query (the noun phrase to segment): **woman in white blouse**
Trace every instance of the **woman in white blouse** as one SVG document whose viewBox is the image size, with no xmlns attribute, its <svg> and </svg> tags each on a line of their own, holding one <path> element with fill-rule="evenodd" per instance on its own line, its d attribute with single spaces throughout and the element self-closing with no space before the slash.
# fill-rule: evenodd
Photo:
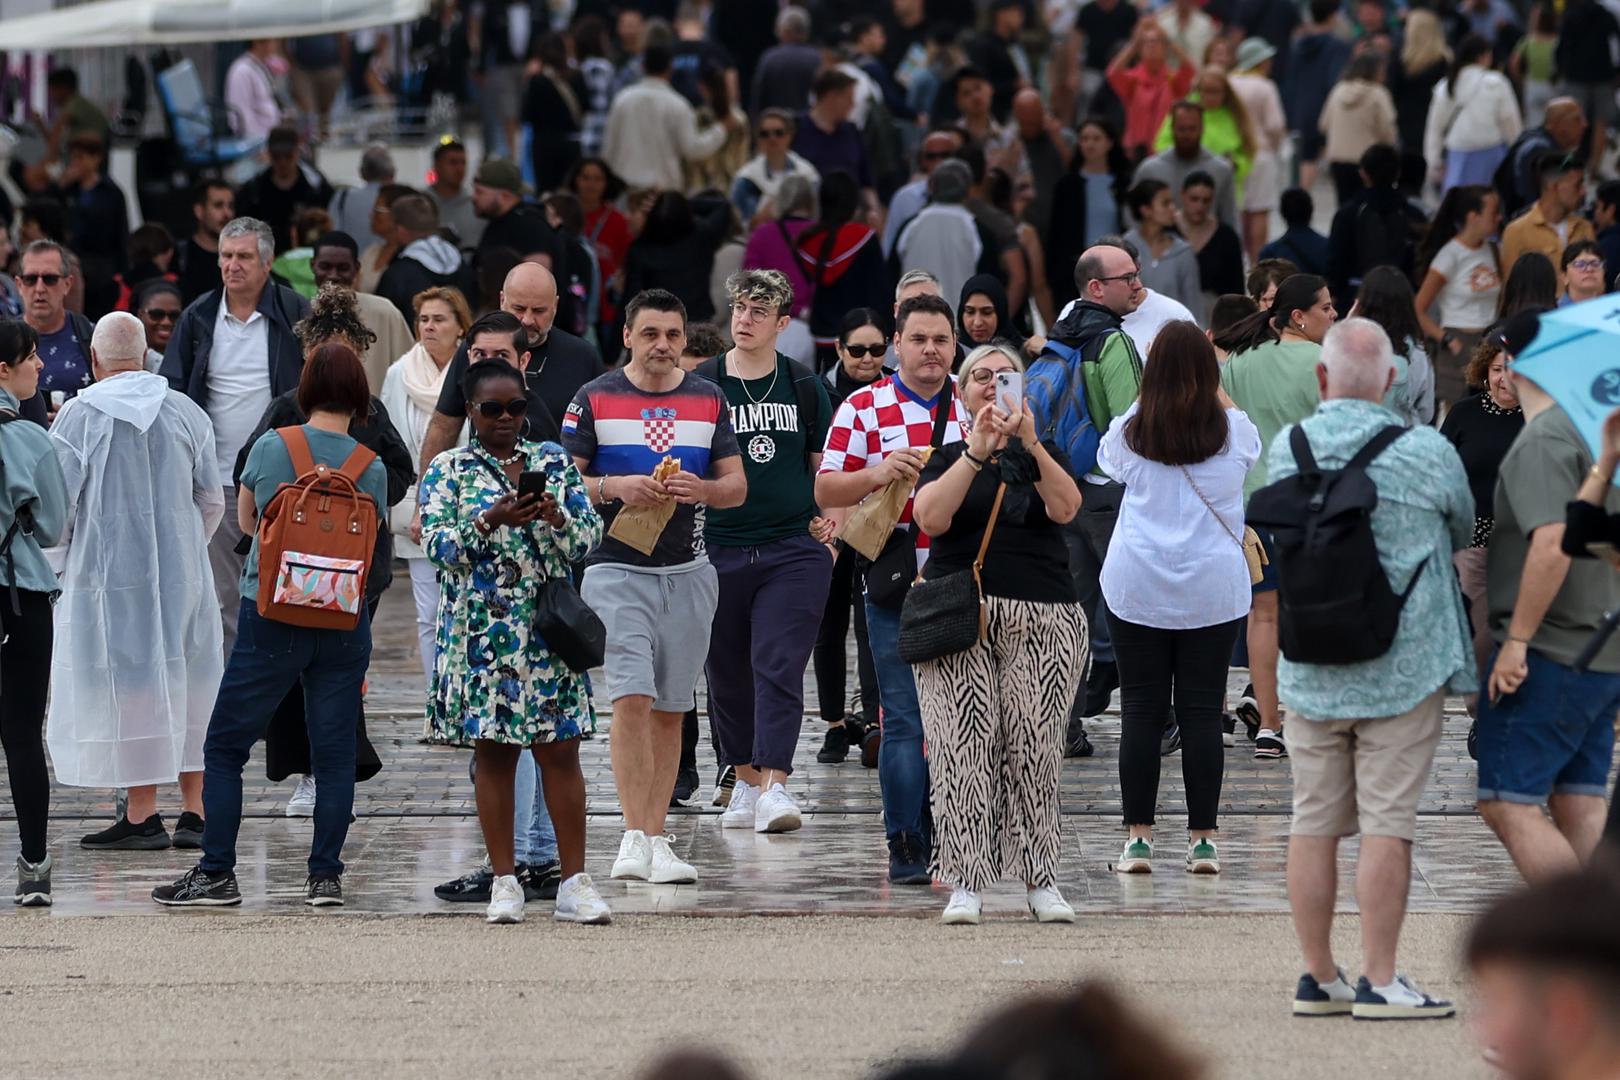
<svg viewBox="0 0 1620 1080">
<path fill-rule="evenodd" d="M 1100 446 L 1099 463 L 1126 491 L 1101 576 L 1121 684 L 1122 722 L 1120 777 L 1128 839 L 1116 869 L 1128 873 L 1151 873 L 1154 814 L 1159 786 L 1161 737 L 1172 705 L 1181 734 L 1189 835 L 1185 869 L 1196 874 L 1220 872 L 1214 838 L 1224 763 L 1221 717 L 1227 669 L 1241 619 L 1251 606 L 1250 578 L 1242 546 L 1244 477 L 1262 450 L 1257 427 L 1224 395 L 1213 347 L 1194 323 L 1179 320 L 1165 325 L 1151 346 L 1138 401 L 1111 425 Z"/>
<path fill-rule="evenodd" d="M 413 297 L 418 343 L 388 368 L 380 397 L 393 423 L 410 449 L 413 461 L 419 461 L 428 424 L 433 416 L 447 370 L 472 319 L 467 301 L 456 288 L 433 287 Z M 422 663 L 426 678 L 431 681 L 435 656 L 435 628 L 439 596 L 435 569 L 419 544 L 420 528 L 417 518 L 417 488 L 413 485 L 407 496 L 390 510 L 390 526 L 395 538 L 395 554 L 406 561 L 410 571 Z M 465 432 L 456 445 L 466 444 Z"/>
</svg>

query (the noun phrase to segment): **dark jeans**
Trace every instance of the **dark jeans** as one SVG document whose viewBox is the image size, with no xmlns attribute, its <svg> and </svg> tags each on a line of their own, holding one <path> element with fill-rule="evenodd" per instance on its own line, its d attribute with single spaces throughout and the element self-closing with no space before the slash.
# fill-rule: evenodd
<svg viewBox="0 0 1620 1080">
<path fill-rule="evenodd" d="M 1115 661 L 1106 606 L 1100 587 L 1100 573 L 1117 519 L 1124 492 L 1124 486 L 1118 483 L 1092 484 L 1083 480 L 1078 484 L 1083 499 L 1080 511 L 1064 530 L 1072 578 L 1088 624 L 1092 673 L 1078 690 L 1071 712 L 1071 718 L 1095 715 L 1106 709 L 1112 690 L 1111 682 L 1102 680 L 1096 665 L 1111 665 Z"/>
<path fill-rule="evenodd" d="M 1215 829 L 1225 760 L 1221 721 L 1227 669 L 1239 623 L 1234 621 L 1194 629 L 1170 630 L 1145 627 L 1114 617 L 1112 623 L 1121 686 L 1122 734 L 1119 769 L 1125 825 L 1152 825 L 1158 794 L 1164 717 L 1173 703 L 1182 738 L 1182 761 L 1189 830 Z"/>
<path fill-rule="evenodd" d="M 879 777 L 887 838 L 891 840 L 904 833 L 928 838 L 932 830 L 928 820 L 929 774 L 924 752 L 922 723 L 913 670 L 898 655 L 900 611 L 866 603 L 866 612 L 882 705 Z"/>
<path fill-rule="evenodd" d="M 48 593 L 18 590 L 20 615 L 12 610 L 9 586 L 0 585 L 0 746 L 6 758 L 11 794 L 17 817 L 23 858 L 34 865 L 45 859 L 49 792 L 49 781 L 43 737 L 50 676 L 53 641 L 52 605 Z"/>
<path fill-rule="evenodd" d="M 281 782 L 293 775 L 312 775 L 311 754 L 305 712 L 305 696 L 301 685 L 295 685 L 279 704 L 265 737 L 266 777 L 272 781 Z M 356 783 L 366 782 L 382 770 L 380 758 L 367 735 L 363 702 L 357 717 L 356 742 Z M 368 618 L 374 622 L 381 598 L 380 594 L 367 598 Z"/>
<path fill-rule="evenodd" d="M 845 716 L 847 663 L 846 640 L 853 615 L 861 700 L 860 718 L 864 724 L 875 724 L 879 704 L 877 682 L 868 635 L 862 581 L 858 567 L 859 555 L 850 547 L 841 548 L 834 564 L 831 583 L 814 652 L 815 676 L 822 719 L 829 723 L 840 721 Z"/>
<path fill-rule="evenodd" d="M 344 631 L 298 627 L 259 616 L 254 600 L 243 599 L 239 610 L 237 638 L 222 680 L 204 746 L 204 790 L 205 826 L 201 867 L 212 872 L 234 869 L 242 811 L 242 774 L 252 747 L 263 736 L 280 701 L 292 687 L 302 680 L 309 744 L 318 792 L 308 873 L 320 876 L 342 874 L 341 854 L 353 805 L 356 751 L 355 722 L 371 651 L 370 617 L 364 615 L 353 630 Z"/>
<path fill-rule="evenodd" d="M 822 618 L 833 559 L 826 547 L 807 534 L 752 547 L 709 547 L 709 557 L 719 580 L 719 597 L 710 638 L 707 672 L 711 726 L 719 740 L 720 764 L 790 772 L 804 717 L 804 675 Z"/>
</svg>

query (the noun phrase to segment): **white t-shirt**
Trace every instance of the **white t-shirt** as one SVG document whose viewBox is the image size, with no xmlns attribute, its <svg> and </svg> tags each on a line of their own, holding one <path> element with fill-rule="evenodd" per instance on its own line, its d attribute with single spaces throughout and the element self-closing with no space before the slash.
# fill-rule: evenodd
<svg viewBox="0 0 1620 1080">
<path fill-rule="evenodd" d="M 266 411 L 271 401 L 268 348 L 268 324 L 263 314 L 255 310 L 245 323 L 230 314 L 222 297 L 215 327 L 206 380 L 209 415 L 214 427 L 215 445 L 221 479 L 227 481 L 233 476 L 236 457 Z"/>
<path fill-rule="evenodd" d="M 1145 296 L 1140 306 L 1122 319 L 1122 328 L 1132 339 L 1142 359 L 1146 362 L 1148 350 L 1160 330 L 1169 322 L 1180 320 L 1198 323 L 1191 311 L 1178 301 L 1162 293 L 1145 288 Z M 1068 316 L 1079 302 L 1071 300 L 1059 314 L 1059 321 Z"/>
<path fill-rule="evenodd" d="M 1439 322 L 1443 327 L 1471 330 L 1480 330 L 1494 323 L 1501 282 L 1496 255 L 1487 244 L 1471 250 L 1454 238 L 1441 248 L 1430 267 L 1446 279 L 1437 299 Z"/>
</svg>

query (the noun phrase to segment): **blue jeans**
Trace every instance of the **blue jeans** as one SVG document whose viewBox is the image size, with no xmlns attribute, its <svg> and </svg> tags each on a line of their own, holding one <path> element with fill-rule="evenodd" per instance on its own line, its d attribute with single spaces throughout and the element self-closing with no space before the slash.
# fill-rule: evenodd
<svg viewBox="0 0 1620 1080">
<path fill-rule="evenodd" d="M 545 803 L 542 782 L 533 754 L 525 750 L 520 757 L 515 776 L 514 860 L 518 863 L 540 864 L 557 860 L 557 838 Z"/>
<path fill-rule="evenodd" d="M 1497 649 L 1485 666 L 1477 708 L 1478 800 L 1540 805 L 1552 794 L 1605 797 L 1615 741 L 1614 722 L 1620 707 L 1620 675 L 1593 671 L 1578 672 L 1533 650 L 1527 650 L 1528 677 L 1516 692 L 1492 703 L 1488 684 Z"/>
<path fill-rule="evenodd" d="M 355 718 L 361 709 L 361 688 L 371 653 L 371 626 L 364 610 L 356 628 L 346 631 L 298 627 L 259 616 L 254 600 L 242 599 L 239 608 L 236 639 L 219 690 L 204 745 L 204 828 L 202 868 L 211 872 L 234 870 L 242 810 L 242 774 L 253 745 L 263 737 L 281 699 L 302 679 L 312 767 L 318 791 L 309 867 L 310 876 L 340 875 L 344 867 L 340 857 L 353 805 L 356 755 Z"/>
<path fill-rule="evenodd" d="M 879 757 L 879 774 L 887 836 L 892 839 L 903 833 L 925 835 L 924 819 L 928 793 L 928 772 L 923 750 L 923 728 L 912 668 L 898 657 L 900 612 L 866 603 L 869 640 L 877 676 L 882 714 L 882 739 Z"/>
</svg>

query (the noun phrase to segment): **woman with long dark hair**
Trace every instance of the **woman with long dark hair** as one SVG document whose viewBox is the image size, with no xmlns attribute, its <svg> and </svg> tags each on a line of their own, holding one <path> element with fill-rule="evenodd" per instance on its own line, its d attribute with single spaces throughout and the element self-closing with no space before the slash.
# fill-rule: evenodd
<svg viewBox="0 0 1620 1080">
<path fill-rule="evenodd" d="M 1498 300 L 1502 291 L 1500 257 L 1494 240 L 1502 219 L 1500 195 L 1488 185 L 1460 185 L 1447 192 L 1417 252 L 1420 285 L 1415 301 L 1416 314 L 1428 340 L 1438 342 L 1436 373 L 1437 397 L 1451 405 L 1467 394 L 1462 371 L 1477 342 L 1496 317 Z"/>
<path fill-rule="evenodd" d="M 1224 764 L 1222 717 L 1226 673 L 1241 618 L 1250 610 L 1249 572 L 1243 546 L 1243 478 L 1262 450 L 1258 429 L 1225 395 L 1213 347 L 1194 323 L 1175 320 L 1160 330 L 1151 346 L 1138 401 L 1109 427 L 1099 450 L 1100 467 L 1125 485 L 1125 497 L 1101 580 L 1121 683 L 1122 733 L 1119 769 L 1128 839 L 1117 869 L 1127 873 L 1150 873 L 1164 720 L 1172 706 L 1181 731 L 1189 836 L 1185 869 L 1196 874 L 1220 872 L 1214 839 Z"/>
<path fill-rule="evenodd" d="M 1448 77 L 1436 86 L 1425 123 L 1424 152 L 1432 179 L 1440 182 L 1443 191 L 1462 184 L 1488 184 L 1523 125 L 1517 97 L 1508 78 L 1493 69 L 1493 50 L 1489 41 L 1472 34 L 1459 44 Z"/>
<path fill-rule="evenodd" d="M 1501 322 L 1524 309 L 1551 309 L 1557 305 L 1559 286 L 1557 270 L 1550 259 L 1538 252 L 1524 252 L 1513 264 L 1501 289 L 1497 312 L 1497 321 Z"/>
<path fill-rule="evenodd" d="M 882 305 L 892 287 L 878 234 L 857 218 L 862 203 L 858 183 L 847 173 L 837 169 L 822 178 L 819 194 L 820 212 L 817 222 L 797 238 L 799 264 L 816 292 L 810 314 L 810 327 L 816 343 L 818 371 L 827 371 L 837 360 L 835 349 L 840 319 L 853 308 Z"/>
<path fill-rule="evenodd" d="M 1396 377 L 1385 398 L 1384 405 L 1403 417 L 1408 427 L 1430 424 L 1434 418 L 1435 378 L 1418 320 L 1409 279 L 1395 266 L 1379 266 L 1371 269 L 1364 278 L 1349 315 L 1367 318 L 1383 328 L 1392 343 Z"/>
<path fill-rule="evenodd" d="M 1045 245 L 1049 280 L 1055 305 L 1059 311 L 1078 296 L 1072 271 L 1080 255 L 1101 236 L 1121 234 L 1125 229 L 1122 214 L 1132 173 L 1131 163 L 1110 120 L 1093 116 L 1082 123 L 1068 173 L 1059 179 L 1053 191 L 1051 223 Z"/>
</svg>

